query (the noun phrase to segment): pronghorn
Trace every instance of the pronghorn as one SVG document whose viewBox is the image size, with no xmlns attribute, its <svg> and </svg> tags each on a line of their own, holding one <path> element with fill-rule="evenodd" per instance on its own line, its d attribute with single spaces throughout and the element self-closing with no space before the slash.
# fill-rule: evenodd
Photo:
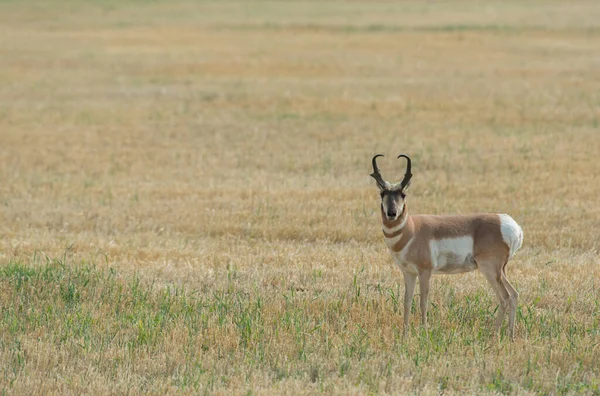
<svg viewBox="0 0 600 396">
<path fill-rule="evenodd" d="M 393 184 L 383 180 L 376 162 L 376 158 L 384 155 L 378 154 L 372 158 L 373 171 L 371 175 L 375 180 L 380 191 L 381 205 L 382 229 L 386 243 L 394 260 L 403 272 L 405 284 L 404 311 L 404 332 L 406 336 L 416 280 L 418 276 L 420 289 L 421 324 L 427 330 L 427 306 L 431 274 L 454 274 L 468 272 L 479 269 L 492 286 L 500 301 L 499 310 L 495 326 L 499 333 L 507 309 L 509 309 L 509 335 L 513 340 L 518 293 L 508 281 L 505 270 L 507 262 L 522 245 L 523 237 L 522 229 L 508 214 L 442 215 L 409 215 L 406 203 L 406 193 L 412 176 L 410 158 L 402 153 L 398 158 L 406 158 L 407 167 L 403 180 L 399 183 Z"/>
</svg>

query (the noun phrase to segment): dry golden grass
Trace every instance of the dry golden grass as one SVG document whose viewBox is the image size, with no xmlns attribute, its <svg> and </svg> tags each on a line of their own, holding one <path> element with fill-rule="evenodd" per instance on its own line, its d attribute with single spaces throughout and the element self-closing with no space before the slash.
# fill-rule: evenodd
<svg viewBox="0 0 600 396">
<path fill-rule="evenodd" d="M 247 2 L 6 2 L 0 2 L 0 352 L 2 393 L 290 393 L 480 393 L 600 393 L 600 263 L 598 250 L 600 174 L 600 8 L 595 1 L 559 2 Z M 429 337 L 419 332 L 415 314 L 411 320 L 415 328 L 407 341 L 401 341 L 402 274 L 391 262 L 380 231 L 377 190 L 369 177 L 371 156 L 378 151 L 389 155 L 380 163 L 385 177 L 400 178 L 403 168 L 391 157 L 403 152 L 413 156 L 414 176 L 408 203 L 412 213 L 466 213 L 484 211 L 510 213 L 525 230 L 525 245 L 509 265 L 509 277 L 521 294 L 515 343 L 491 335 L 496 300 L 479 273 L 434 278 Z"/>
</svg>

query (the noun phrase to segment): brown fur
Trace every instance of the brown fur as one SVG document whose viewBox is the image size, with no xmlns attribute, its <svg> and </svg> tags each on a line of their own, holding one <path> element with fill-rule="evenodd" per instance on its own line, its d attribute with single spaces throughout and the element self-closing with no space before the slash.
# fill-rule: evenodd
<svg viewBox="0 0 600 396">
<path fill-rule="evenodd" d="M 492 257 L 504 259 L 504 264 L 509 258 L 509 247 L 502 238 L 500 220 L 498 214 L 477 214 L 475 215 L 457 215 L 447 216 L 425 215 L 416 215 L 410 216 L 404 227 L 396 232 L 388 233 L 384 230 L 385 238 L 393 238 L 401 234 L 402 238 L 390 249 L 395 253 L 401 252 L 415 234 L 417 235 L 405 256 L 407 261 L 414 263 L 419 267 L 425 269 L 432 269 L 429 245 L 429 241 L 433 239 L 457 238 L 469 235 L 473 236 L 474 247 L 473 256 L 475 261 Z M 389 228 L 399 225 L 408 214 L 407 205 L 405 204 L 401 215 L 395 221 L 388 221 L 382 210 L 382 217 L 384 225 Z"/>
<path fill-rule="evenodd" d="M 402 212 L 393 222 L 387 219 L 382 207 L 381 211 L 384 236 L 389 239 L 402 236 L 390 249 L 393 255 L 399 254 L 410 243 L 401 266 L 404 272 L 405 282 L 404 320 L 405 332 L 408 326 L 408 319 L 416 277 L 418 276 L 421 296 L 421 310 L 422 324 L 427 328 L 427 303 L 430 277 L 433 272 L 433 266 L 429 241 L 472 236 L 473 240 L 473 254 L 463 258 L 452 253 L 447 253 L 444 267 L 435 270 L 441 273 L 455 273 L 466 272 L 479 268 L 497 294 L 500 301 L 499 312 L 496 321 L 496 328 L 498 332 L 507 309 L 510 309 L 509 331 L 511 339 L 513 338 L 516 307 L 518 294 L 506 278 L 504 268 L 509 258 L 510 248 L 502 237 L 500 216 L 496 214 L 457 215 L 451 216 L 421 215 L 410 216 L 405 201 Z M 400 225 L 406 218 L 406 223 L 401 229 L 390 233 L 386 232 L 385 228 L 391 229 Z M 404 263 L 411 263 L 415 268 Z"/>
</svg>

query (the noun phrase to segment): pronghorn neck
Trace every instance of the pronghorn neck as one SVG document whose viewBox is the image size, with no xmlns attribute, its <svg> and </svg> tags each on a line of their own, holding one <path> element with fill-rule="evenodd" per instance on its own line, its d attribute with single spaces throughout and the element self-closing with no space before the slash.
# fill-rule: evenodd
<svg viewBox="0 0 600 396">
<path fill-rule="evenodd" d="M 409 214 L 406 204 L 405 202 L 401 213 L 396 220 L 392 221 L 388 220 L 382 208 L 381 212 L 382 218 L 382 229 L 385 239 L 386 244 L 393 253 L 401 252 L 410 242 L 414 235 L 414 225 L 413 220 Z"/>
</svg>

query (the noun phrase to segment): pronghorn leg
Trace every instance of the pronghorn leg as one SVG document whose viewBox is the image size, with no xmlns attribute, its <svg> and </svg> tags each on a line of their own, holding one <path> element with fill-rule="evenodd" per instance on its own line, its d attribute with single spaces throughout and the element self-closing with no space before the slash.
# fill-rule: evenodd
<svg viewBox="0 0 600 396">
<path fill-rule="evenodd" d="M 423 327 L 427 330 L 427 320 L 428 298 L 430 283 L 431 271 L 426 270 L 419 273 L 420 298 L 421 318 L 421 323 Z"/>
<path fill-rule="evenodd" d="M 509 334 L 511 339 L 514 339 L 514 328 L 519 294 L 510 283 L 507 278 L 503 267 L 501 278 L 503 284 L 507 290 L 510 296 L 509 301 Z"/>
<path fill-rule="evenodd" d="M 498 297 L 500 303 L 495 325 L 495 331 L 499 334 L 506 312 L 506 310 L 510 300 L 510 295 L 507 289 L 502 282 L 501 264 L 497 266 L 494 261 L 479 261 L 477 262 L 481 271 L 488 281 Z"/>
<path fill-rule="evenodd" d="M 409 320 L 410 314 L 416 282 L 417 276 L 413 274 L 405 272 L 404 275 L 405 286 L 404 307 L 404 321 L 403 336 L 406 336 L 409 328 Z"/>
</svg>

